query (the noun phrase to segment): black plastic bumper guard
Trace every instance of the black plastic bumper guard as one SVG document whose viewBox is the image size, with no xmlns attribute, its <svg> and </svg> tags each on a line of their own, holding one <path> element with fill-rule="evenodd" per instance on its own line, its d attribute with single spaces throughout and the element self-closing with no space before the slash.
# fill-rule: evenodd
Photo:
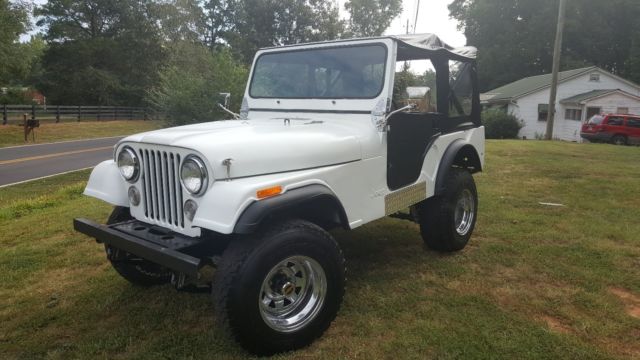
<svg viewBox="0 0 640 360">
<path fill-rule="evenodd" d="M 199 270 L 207 262 L 202 259 L 185 253 L 196 248 L 203 243 L 202 239 L 185 236 L 162 228 L 133 220 L 111 225 L 103 225 L 84 218 L 76 218 L 74 222 L 74 229 L 95 239 L 99 242 L 107 244 L 155 263 L 177 272 L 192 276 L 197 276 Z"/>
</svg>

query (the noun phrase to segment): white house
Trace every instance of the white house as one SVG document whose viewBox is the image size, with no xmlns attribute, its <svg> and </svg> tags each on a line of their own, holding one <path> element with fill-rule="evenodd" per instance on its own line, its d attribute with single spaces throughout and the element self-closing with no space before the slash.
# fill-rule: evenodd
<svg viewBox="0 0 640 360">
<path fill-rule="evenodd" d="M 582 121 L 600 113 L 640 114 L 640 86 L 597 67 L 584 68 L 560 72 L 553 134 L 556 139 L 581 142 L 580 131 Z M 522 79 L 480 95 L 483 106 L 492 107 L 499 107 L 514 115 L 524 121 L 524 126 L 520 131 L 519 136 L 532 139 L 541 137 L 545 134 L 551 83 L 551 73 Z"/>
</svg>

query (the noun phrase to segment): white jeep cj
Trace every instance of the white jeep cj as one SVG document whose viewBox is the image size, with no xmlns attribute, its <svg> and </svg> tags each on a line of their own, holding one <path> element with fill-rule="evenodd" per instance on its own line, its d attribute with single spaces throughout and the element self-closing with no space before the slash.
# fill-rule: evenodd
<svg viewBox="0 0 640 360">
<path fill-rule="evenodd" d="M 74 221 L 75 229 L 105 244 L 107 257 L 117 272 L 132 284 L 149 285 L 171 282 L 179 288 L 203 281 L 203 267 L 216 268 L 211 284 L 217 317 L 246 349 L 257 354 L 269 354 L 306 346 L 325 331 L 337 314 L 345 290 L 345 261 L 338 245 L 328 231 L 337 227 L 354 229 L 369 222 L 410 209 L 404 217 L 419 223 L 422 238 L 429 248 L 439 251 L 460 251 L 469 241 L 477 216 L 477 193 L 472 174 L 482 170 L 484 159 L 484 129 L 481 125 L 474 47 L 452 48 L 433 35 L 427 34 L 335 41 L 263 49 L 256 54 L 240 111 L 234 120 L 211 122 L 147 132 L 125 138 L 115 146 L 114 159 L 100 163 L 91 174 L 85 193 L 116 206 L 106 225 L 82 218 Z M 403 89 L 403 93 L 419 93 L 425 97 L 417 101 L 394 100 L 394 78 L 398 62 L 430 59 L 436 74 L 435 89 L 420 92 L 420 88 Z"/>
</svg>

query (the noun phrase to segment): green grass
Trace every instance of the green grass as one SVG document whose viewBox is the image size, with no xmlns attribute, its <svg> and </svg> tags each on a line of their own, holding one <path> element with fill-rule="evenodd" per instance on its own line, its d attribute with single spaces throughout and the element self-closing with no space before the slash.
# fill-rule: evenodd
<svg viewBox="0 0 640 360">
<path fill-rule="evenodd" d="M 163 124 L 159 121 L 122 121 L 92 121 L 74 122 L 48 123 L 41 123 L 41 126 L 35 130 L 36 134 L 36 143 L 44 143 L 69 140 L 84 139 L 104 137 L 126 135 L 160 128 Z M 29 144 L 33 143 L 29 134 L 29 141 L 25 144 L 24 137 L 24 127 L 14 124 L 0 125 L 0 147 Z"/>
<path fill-rule="evenodd" d="M 423 248 L 416 224 L 387 218 L 351 232 L 334 232 L 348 259 L 348 288 L 341 312 L 325 335 L 309 347 L 277 358 L 356 358 L 599 359 L 640 357 L 640 317 L 640 285 L 640 148 L 533 141 L 491 141 L 487 143 L 486 171 L 476 176 L 480 198 L 480 216 L 470 244 L 461 252 L 445 256 Z M 105 203 L 80 195 L 89 172 L 85 171 L 1 189 L 0 198 L 0 358 L 134 358 L 141 359 L 206 358 L 244 358 L 248 355 L 215 326 L 211 301 L 208 295 L 176 292 L 171 286 L 143 289 L 133 287 L 119 277 L 107 263 L 100 244 L 73 232 L 70 219 L 79 216 L 105 220 L 111 210 Z M 564 207 L 542 206 L 539 202 L 563 203 Z"/>
</svg>

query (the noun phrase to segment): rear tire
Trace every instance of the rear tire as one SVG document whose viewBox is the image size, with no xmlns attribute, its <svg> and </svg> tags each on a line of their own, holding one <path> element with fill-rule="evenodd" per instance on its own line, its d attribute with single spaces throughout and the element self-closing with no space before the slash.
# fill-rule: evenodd
<svg viewBox="0 0 640 360">
<path fill-rule="evenodd" d="M 257 355 L 267 355 L 297 349 L 308 345 L 326 330 L 337 314 L 344 294 L 345 274 L 344 257 L 337 243 L 325 230 L 307 221 L 291 220 L 269 228 L 264 234 L 233 239 L 225 251 L 216 273 L 213 288 L 213 294 L 217 319 L 245 349 Z"/>
<path fill-rule="evenodd" d="M 446 186 L 442 194 L 428 199 L 420 203 L 416 207 L 419 220 L 421 235 L 427 247 L 436 251 L 451 252 L 463 249 L 468 242 L 474 229 L 477 216 L 477 207 L 478 203 L 477 192 L 474 180 L 469 171 L 458 168 L 451 168 L 445 180 Z"/>
<path fill-rule="evenodd" d="M 138 286 L 150 286 L 166 284 L 171 280 L 171 272 L 167 269 L 159 265 L 143 259 L 114 247 L 105 244 L 105 249 L 107 256 L 113 267 L 119 275 L 131 283 Z M 128 208 L 124 207 L 115 207 L 107 222 L 108 225 L 130 220 L 132 219 Z"/>
<path fill-rule="evenodd" d="M 621 135 L 615 135 L 611 140 L 612 144 L 617 145 L 625 145 L 627 144 L 627 140 L 625 136 Z"/>
</svg>

